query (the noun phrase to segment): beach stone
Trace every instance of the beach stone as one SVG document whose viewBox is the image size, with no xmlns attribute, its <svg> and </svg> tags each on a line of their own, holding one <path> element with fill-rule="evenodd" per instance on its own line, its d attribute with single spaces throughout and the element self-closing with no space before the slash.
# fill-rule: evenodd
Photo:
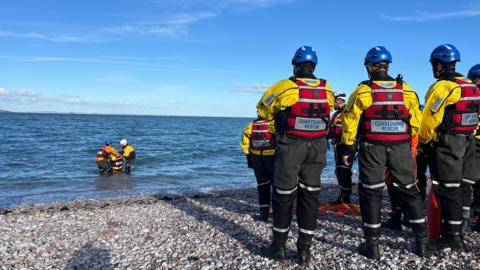
<svg viewBox="0 0 480 270">
<path fill-rule="evenodd" d="M 169 200 L 160 200 L 154 197 L 146 196 L 95 201 L 79 201 L 57 204 L 15 207 L 10 214 L 0 217 L 0 269 L 73 269 L 73 264 L 88 269 L 299 269 L 295 262 L 298 227 L 294 216 L 287 245 L 287 259 L 279 262 L 258 255 L 259 248 L 269 243 L 272 235 L 271 224 L 256 221 L 251 218 L 256 212 L 257 194 L 256 189 L 246 189 L 173 197 Z M 383 253 L 381 261 L 371 261 L 358 254 L 357 247 L 363 236 L 360 217 L 340 217 L 328 212 L 320 217 L 312 248 L 312 262 L 309 269 L 478 269 L 480 249 L 475 243 L 480 243 L 480 234 L 475 232 L 468 236 L 468 242 L 472 244 L 473 253 L 455 253 L 444 251 L 431 258 L 422 259 L 414 254 L 410 239 L 411 232 L 382 231 L 381 246 Z M 323 202 L 335 199 L 338 194 L 337 186 L 324 185 L 320 197 Z M 357 191 L 353 192 L 352 201 L 358 204 Z M 388 196 L 384 196 L 384 205 L 389 206 Z M 383 218 L 387 217 L 388 211 L 382 209 Z M 69 210 L 61 210 L 63 206 Z"/>
</svg>

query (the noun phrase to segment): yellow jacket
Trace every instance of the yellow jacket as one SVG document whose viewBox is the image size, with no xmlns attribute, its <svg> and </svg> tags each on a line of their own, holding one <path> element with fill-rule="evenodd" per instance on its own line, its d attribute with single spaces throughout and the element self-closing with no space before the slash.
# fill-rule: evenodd
<svg viewBox="0 0 480 270">
<path fill-rule="evenodd" d="M 422 115 L 422 122 L 419 134 L 419 141 L 424 144 L 432 141 L 437 142 L 438 140 L 438 134 L 436 131 L 437 127 L 442 123 L 445 111 L 445 107 L 457 103 L 461 97 L 461 89 L 458 84 L 449 80 L 439 80 L 431 85 L 425 97 L 425 106 Z M 466 77 L 457 77 L 455 78 L 464 80 Z"/>
<path fill-rule="evenodd" d="M 135 149 L 129 144 L 124 147 L 123 148 L 121 152 L 124 159 L 125 158 L 127 160 L 136 158 L 135 157 Z"/>
<path fill-rule="evenodd" d="M 359 125 L 363 111 L 369 108 L 372 104 L 372 89 L 367 85 L 362 83 L 356 88 L 350 96 L 343 113 L 342 128 L 342 144 L 348 145 L 350 146 L 354 144 L 358 131 Z M 410 118 L 410 125 L 413 137 L 417 134 L 420 127 L 420 122 L 421 114 L 418 97 L 414 90 L 410 86 L 403 82 L 403 87 L 404 103 L 409 112 Z M 390 88 L 394 88 L 398 82 L 394 81 L 379 81 L 381 80 L 373 82 L 384 87 Z"/>
<path fill-rule="evenodd" d="M 257 155 L 272 155 L 276 154 L 274 149 L 270 150 L 265 150 L 261 151 L 252 149 L 250 147 L 250 137 L 252 133 L 252 126 L 253 122 L 250 122 L 245 128 L 243 132 L 242 139 L 240 146 L 244 154 L 247 155 L 251 153 Z M 275 134 L 275 130 L 274 121 L 269 121 L 269 124 L 268 131 L 274 134 Z"/>
<path fill-rule="evenodd" d="M 275 116 L 278 112 L 282 111 L 298 102 L 299 98 L 299 88 L 297 84 L 288 78 L 287 80 L 280 81 L 269 88 L 265 92 L 261 98 L 257 105 L 257 112 L 260 118 L 268 120 L 273 120 Z M 333 110 L 334 104 L 334 97 L 330 86 L 327 82 L 326 87 L 328 101 L 331 110 Z M 320 80 L 316 79 L 302 78 L 297 78 L 305 83 L 310 86 L 317 86 L 320 84 Z"/>
</svg>

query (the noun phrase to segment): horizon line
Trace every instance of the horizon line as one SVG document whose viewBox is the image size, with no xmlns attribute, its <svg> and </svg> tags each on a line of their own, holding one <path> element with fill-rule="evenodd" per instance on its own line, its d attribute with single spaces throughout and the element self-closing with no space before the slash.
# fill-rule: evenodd
<svg viewBox="0 0 480 270">
<path fill-rule="evenodd" d="M 198 117 L 221 118 L 255 118 L 255 116 L 208 116 L 196 115 L 198 116 L 192 115 L 179 115 L 157 114 L 124 114 L 120 113 L 116 114 L 108 113 L 89 113 L 75 112 L 71 112 L 39 111 L 14 111 L 4 110 L 0 109 L 0 113 L 17 113 L 22 114 L 20 113 L 33 114 L 52 114 L 85 115 L 93 115 L 116 116 L 148 116 L 171 117 Z"/>
</svg>

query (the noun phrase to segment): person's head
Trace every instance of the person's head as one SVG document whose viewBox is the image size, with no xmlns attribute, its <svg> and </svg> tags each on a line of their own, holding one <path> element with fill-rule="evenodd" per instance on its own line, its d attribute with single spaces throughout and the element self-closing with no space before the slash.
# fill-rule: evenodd
<svg viewBox="0 0 480 270">
<path fill-rule="evenodd" d="M 337 110 L 343 108 L 345 104 L 346 94 L 343 92 L 339 91 L 334 93 L 335 100 L 334 104 L 334 108 Z"/>
<path fill-rule="evenodd" d="M 460 53 L 456 47 L 450 44 L 444 44 L 435 48 L 431 53 L 430 60 L 432 67 L 433 74 L 436 79 L 441 78 L 443 74 L 447 73 L 451 73 L 455 72 L 456 63 L 461 61 Z"/>
<path fill-rule="evenodd" d="M 127 145 L 128 143 L 126 139 L 121 139 L 120 141 L 120 145 L 123 147 Z"/>
<path fill-rule="evenodd" d="M 468 78 L 476 85 L 480 87 L 480 64 L 477 64 L 470 69 L 468 73 Z"/>
<path fill-rule="evenodd" d="M 302 77 L 296 75 L 312 75 L 315 70 L 317 63 L 317 56 L 315 51 L 312 47 L 308 46 L 302 46 L 296 51 L 292 59 L 293 71 L 295 76 Z"/>
<path fill-rule="evenodd" d="M 378 72 L 383 73 L 388 73 L 389 68 L 389 64 L 392 63 L 392 57 L 389 51 L 383 46 L 375 46 L 368 51 L 366 55 L 364 60 L 364 64 L 368 73 L 369 77 Z"/>
<path fill-rule="evenodd" d="M 111 145 L 112 142 L 111 139 L 106 139 L 105 141 L 105 145 Z"/>
</svg>

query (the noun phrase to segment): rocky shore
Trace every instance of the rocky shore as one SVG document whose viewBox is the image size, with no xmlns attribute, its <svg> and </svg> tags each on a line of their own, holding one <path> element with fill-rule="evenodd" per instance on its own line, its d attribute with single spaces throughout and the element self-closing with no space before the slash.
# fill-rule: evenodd
<svg viewBox="0 0 480 270">
<path fill-rule="evenodd" d="M 0 217 L 0 269 L 206 269 L 299 269 L 295 262 L 295 242 L 298 229 L 294 220 L 288 244 L 288 258 L 283 261 L 270 260 L 259 255 L 260 247 L 269 243 L 271 228 L 269 224 L 254 219 L 256 212 L 256 191 L 252 189 L 226 191 L 174 197 L 149 196 L 91 201 L 75 201 L 66 203 L 16 207 L 4 210 Z M 315 269 L 480 269 L 480 233 L 473 233 L 466 238 L 472 248 L 472 252 L 458 253 L 447 250 L 439 252 L 433 257 L 424 259 L 413 254 L 413 236 L 408 232 L 396 232 L 384 229 L 381 243 L 383 254 L 379 262 L 369 260 L 357 253 L 357 246 L 361 241 L 362 234 L 359 217 L 346 216 L 342 217 L 328 212 L 320 216 L 313 246 L 313 260 L 308 268 Z M 337 189 L 333 186 L 323 185 L 322 200 L 326 202 L 336 197 Z M 385 208 L 389 206 L 388 198 L 385 194 Z M 358 203 L 355 192 L 353 202 Z M 383 213 L 386 217 L 388 210 L 384 208 Z"/>
</svg>

